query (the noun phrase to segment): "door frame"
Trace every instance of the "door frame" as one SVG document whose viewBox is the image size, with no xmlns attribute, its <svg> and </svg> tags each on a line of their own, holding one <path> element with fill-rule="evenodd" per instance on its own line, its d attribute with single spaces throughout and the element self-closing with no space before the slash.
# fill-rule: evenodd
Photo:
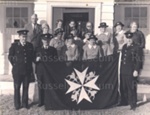
<svg viewBox="0 0 150 115">
<path fill-rule="evenodd" d="M 84 2 L 67 2 L 69 3 L 64 2 L 60 1 L 62 2 L 56 1 L 58 2 L 48 1 L 47 6 L 47 11 L 48 9 L 47 14 L 47 21 L 50 26 L 51 27 L 52 27 L 53 19 L 52 21 L 53 17 L 52 19 L 53 13 L 53 7 L 64 7 L 69 8 L 67 7 L 76 8 L 94 8 L 95 10 L 94 26 L 95 33 L 99 32 L 98 31 L 98 28 L 97 27 L 101 21 L 102 15 L 101 16 L 102 10 L 101 12 L 102 2 L 88 2 L 90 3 Z"/>
</svg>

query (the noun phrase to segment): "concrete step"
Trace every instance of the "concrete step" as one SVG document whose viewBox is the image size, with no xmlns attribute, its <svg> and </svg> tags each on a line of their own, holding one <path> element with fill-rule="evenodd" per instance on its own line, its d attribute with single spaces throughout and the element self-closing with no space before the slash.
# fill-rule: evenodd
<svg viewBox="0 0 150 115">
<path fill-rule="evenodd" d="M 145 76 L 143 77 L 149 77 L 150 79 L 150 71 L 142 70 L 140 74 L 141 77 Z"/>
</svg>

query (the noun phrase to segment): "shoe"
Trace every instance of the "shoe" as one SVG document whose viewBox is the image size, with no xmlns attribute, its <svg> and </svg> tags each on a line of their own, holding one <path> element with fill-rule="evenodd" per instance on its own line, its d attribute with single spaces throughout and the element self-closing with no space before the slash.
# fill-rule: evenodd
<svg viewBox="0 0 150 115">
<path fill-rule="evenodd" d="M 136 109 L 136 107 L 134 106 L 129 109 L 135 111 Z"/>
<path fill-rule="evenodd" d="M 18 110 L 22 107 L 18 106 L 20 107 L 15 107 L 15 110 Z"/>
<path fill-rule="evenodd" d="M 45 104 L 38 104 L 38 107 L 40 107 L 44 105 Z"/>
<path fill-rule="evenodd" d="M 30 109 L 28 105 L 22 105 L 23 108 Z"/>
</svg>

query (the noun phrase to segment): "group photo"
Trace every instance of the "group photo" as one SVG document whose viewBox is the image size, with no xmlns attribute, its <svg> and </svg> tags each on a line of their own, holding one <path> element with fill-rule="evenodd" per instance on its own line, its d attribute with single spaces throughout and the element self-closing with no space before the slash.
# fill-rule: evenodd
<svg viewBox="0 0 150 115">
<path fill-rule="evenodd" d="M 0 56 L 2 65 L 0 67 L 0 115 L 112 115 L 150 115 L 149 103 L 150 97 L 150 67 L 149 69 L 150 47 L 149 18 L 150 13 L 148 10 L 150 1 L 134 0 L 112 0 L 78 1 L 72 0 L 68 2 L 64 0 L 54 0 L 50 1 L 46 0 L 28 1 L 19 0 L 15 1 L 2 1 L 0 3 L 1 8 L 2 16 L 0 22 L 3 25 L 0 28 L 0 42 L 2 45 L 0 48 Z"/>
</svg>

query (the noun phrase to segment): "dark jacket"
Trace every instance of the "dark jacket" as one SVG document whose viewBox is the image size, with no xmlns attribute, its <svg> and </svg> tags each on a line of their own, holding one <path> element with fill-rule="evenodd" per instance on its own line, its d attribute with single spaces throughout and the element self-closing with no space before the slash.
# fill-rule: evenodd
<svg viewBox="0 0 150 115">
<path fill-rule="evenodd" d="M 130 45 L 132 46 L 127 47 L 127 44 L 125 44 L 122 49 L 122 53 L 121 64 L 121 74 L 130 75 L 128 76 L 133 76 L 134 69 L 135 70 L 139 72 L 140 68 L 140 60 L 141 62 L 140 57 L 141 54 L 140 53 L 141 48 L 139 48 L 139 46 L 135 44 Z"/>
<path fill-rule="evenodd" d="M 133 42 L 139 46 L 139 47 L 144 48 L 145 48 L 145 37 L 143 33 L 141 32 L 143 31 L 138 30 L 137 31 L 133 33 L 133 37 L 131 38 L 133 38 Z"/>
<path fill-rule="evenodd" d="M 43 74 L 43 68 L 44 70 L 43 65 L 45 63 L 47 63 L 57 61 L 58 61 L 58 59 L 57 50 L 53 47 L 49 46 L 48 49 L 44 49 L 44 47 L 42 46 L 39 48 L 37 48 L 36 53 L 36 58 L 39 57 L 41 58 L 39 62 L 36 62 L 36 73 L 39 74 Z"/>
<path fill-rule="evenodd" d="M 13 67 L 12 70 L 12 74 L 14 75 L 18 75 L 22 74 L 20 75 L 24 74 L 23 75 L 27 74 L 31 74 L 33 70 L 32 66 L 33 58 L 33 45 L 31 43 L 27 42 L 25 46 L 22 46 L 20 42 L 14 42 L 16 43 L 12 43 L 11 48 L 10 46 L 8 58 Z"/>
</svg>

